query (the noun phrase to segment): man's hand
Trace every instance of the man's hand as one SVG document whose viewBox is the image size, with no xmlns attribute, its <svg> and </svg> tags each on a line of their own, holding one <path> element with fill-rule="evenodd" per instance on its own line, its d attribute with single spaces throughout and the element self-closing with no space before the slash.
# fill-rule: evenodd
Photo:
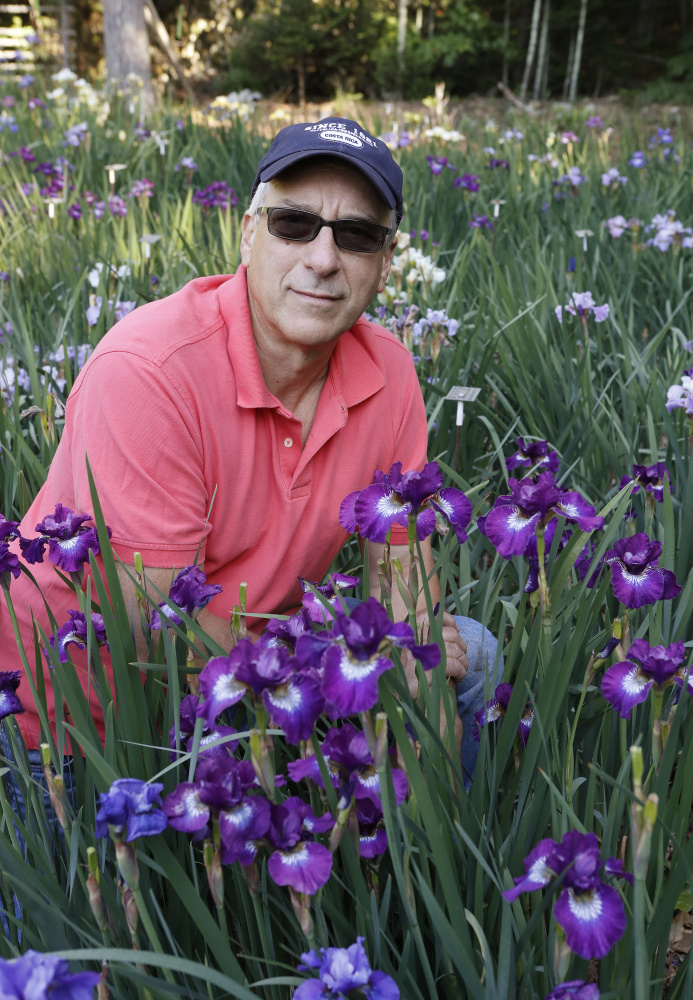
<svg viewBox="0 0 693 1000">
<path fill-rule="evenodd" d="M 460 635 L 452 615 L 446 612 L 443 616 L 442 623 L 442 637 L 445 648 L 446 664 L 445 668 L 447 681 L 452 684 L 456 684 L 463 680 L 466 675 L 469 666 L 466 654 L 467 649 L 466 644 Z M 409 650 L 401 649 L 401 659 L 406 674 L 410 693 L 414 699 L 418 694 L 418 679 L 416 673 L 416 660 Z M 423 624 L 423 634 L 422 643 L 428 643 L 430 630 L 427 612 L 418 612 L 417 617 L 419 635 Z M 431 672 L 427 672 L 430 686 L 431 680 Z"/>
</svg>

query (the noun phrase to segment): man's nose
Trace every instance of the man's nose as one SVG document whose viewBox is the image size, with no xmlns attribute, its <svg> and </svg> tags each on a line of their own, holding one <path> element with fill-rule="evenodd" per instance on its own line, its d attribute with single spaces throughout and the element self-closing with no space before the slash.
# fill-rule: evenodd
<svg viewBox="0 0 693 1000">
<path fill-rule="evenodd" d="M 323 226 L 314 240 L 307 244 L 304 259 L 305 265 L 318 273 L 325 274 L 338 269 L 341 265 L 338 249 L 334 241 L 333 231 L 327 226 Z"/>
</svg>

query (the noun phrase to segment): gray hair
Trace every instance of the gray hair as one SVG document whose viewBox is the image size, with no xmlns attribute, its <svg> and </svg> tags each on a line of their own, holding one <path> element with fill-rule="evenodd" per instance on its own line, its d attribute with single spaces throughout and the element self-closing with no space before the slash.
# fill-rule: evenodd
<svg viewBox="0 0 693 1000">
<path fill-rule="evenodd" d="M 272 186 L 272 180 L 265 182 L 260 182 L 252 198 L 247 211 L 249 215 L 254 216 L 264 207 L 266 199 Z M 393 236 L 396 232 L 398 227 L 397 216 L 395 209 L 391 209 L 388 227 L 391 229 Z M 391 238 L 389 234 L 386 241 L 388 246 Z"/>
</svg>

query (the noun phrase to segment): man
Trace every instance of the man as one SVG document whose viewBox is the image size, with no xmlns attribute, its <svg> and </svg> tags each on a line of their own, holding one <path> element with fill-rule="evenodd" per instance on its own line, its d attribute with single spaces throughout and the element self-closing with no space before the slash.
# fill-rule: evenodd
<svg viewBox="0 0 693 1000">
<path fill-rule="evenodd" d="M 224 588 L 199 615 L 199 623 L 222 647 L 230 646 L 229 618 L 241 581 L 247 581 L 248 626 L 259 634 L 264 620 L 252 615 L 280 612 L 300 604 L 299 576 L 319 582 L 347 537 L 338 521 L 339 503 L 349 493 L 368 485 L 375 470 L 401 460 L 404 469 L 421 469 L 426 461 L 427 429 L 423 402 L 411 356 L 395 337 L 361 317 L 374 295 L 385 287 L 402 213 L 402 174 L 386 146 L 349 120 L 328 119 L 316 124 L 296 124 L 281 130 L 259 166 L 250 206 L 242 221 L 241 266 L 235 276 L 198 278 L 173 295 L 135 310 L 106 335 L 76 381 L 67 404 L 64 433 L 45 484 L 20 527 L 25 537 L 59 502 L 79 513 L 92 511 L 84 454 L 88 454 L 114 550 L 122 561 L 121 579 L 127 603 L 136 600 L 131 580 L 135 552 L 141 552 L 149 581 L 166 593 L 174 571 L 198 559 L 210 582 Z M 38 594 L 23 576 L 12 589 L 25 646 L 32 661 L 31 611 L 50 632 Z M 48 562 L 31 567 L 60 625 L 75 598 Z M 466 647 L 451 616 L 445 615 L 443 626 L 449 680 L 463 682 L 468 666 Z M 29 747 L 39 746 L 40 730 L 37 713 L 29 704 L 19 720 Z M 393 554 L 408 562 L 406 530 L 393 529 Z M 3 629 L 3 664 L 19 663 L 7 629 Z M 371 593 L 379 594 L 376 560 L 381 547 L 371 545 Z M 396 618 L 407 617 L 398 593 L 392 595 Z M 416 683 L 414 661 L 404 663 L 412 686 Z M 429 543 L 423 545 L 428 571 L 433 562 Z M 433 601 L 440 597 L 436 579 L 431 579 Z"/>
</svg>

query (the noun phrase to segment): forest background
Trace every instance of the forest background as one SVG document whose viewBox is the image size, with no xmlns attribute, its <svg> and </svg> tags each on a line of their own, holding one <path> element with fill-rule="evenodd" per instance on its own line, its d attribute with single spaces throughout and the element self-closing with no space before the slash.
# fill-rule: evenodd
<svg viewBox="0 0 693 1000">
<path fill-rule="evenodd" d="M 200 100 L 248 88 L 271 100 L 302 104 L 342 96 L 372 100 L 418 100 L 432 93 L 434 83 L 444 83 L 448 96 L 496 95 L 499 80 L 523 100 L 598 98 L 616 94 L 627 101 L 689 103 L 693 95 L 693 0 L 546 0 L 186 0 L 153 0 L 149 5 L 159 15 L 187 80 Z M 125 37 L 118 25 L 132 24 L 135 9 L 143 32 L 142 4 L 128 0 L 107 0 L 107 10 L 94 0 L 73 0 L 69 5 L 74 32 L 74 70 L 88 79 L 103 75 L 105 18 L 117 40 Z M 154 83 L 171 97 L 184 95 L 179 77 L 160 48 L 153 50 Z"/>
</svg>

